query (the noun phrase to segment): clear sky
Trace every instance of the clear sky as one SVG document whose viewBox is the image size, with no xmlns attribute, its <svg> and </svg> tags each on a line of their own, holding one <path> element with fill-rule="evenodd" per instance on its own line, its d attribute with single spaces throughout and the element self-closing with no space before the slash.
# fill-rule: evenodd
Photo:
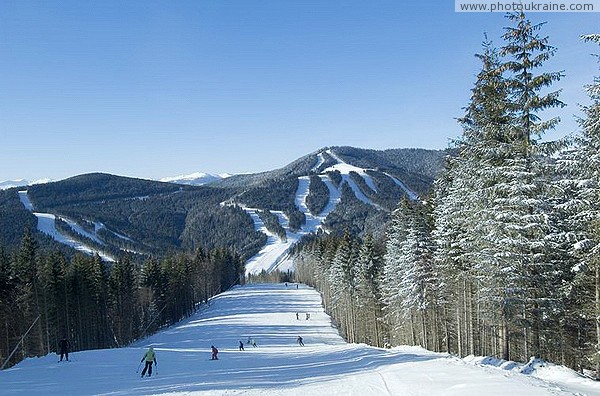
<svg viewBox="0 0 600 396">
<path fill-rule="evenodd" d="M 407 147 L 446 148 L 450 139 L 461 135 L 455 120 L 467 103 L 479 65 L 473 54 L 480 51 L 484 31 L 500 46 L 503 27 L 509 25 L 503 14 L 455 13 L 453 0 L 379 0 L 349 1 L 297 0 L 55 1 L 1 0 L 0 5 L 0 181 L 18 178 L 63 178 L 83 173 L 99 171 L 129 176 L 155 178 L 201 171 L 215 173 L 257 172 L 280 167 L 305 154 L 333 144 L 381 149 Z M 528 15 L 535 22 L 547 21 L 544 31 L 559 51 L 547 65 L 550 70 L 564 70 L 567 77 L 554 86 L 563 89 L 562 99 L 569 106 L 560 113 L 563 123 L 548 138 L 559 137 L 576 130 L 577 103 L 587 102 L 581 86 L 598 74 L 598 64 L 590 54 L 599 50 L 578 40 L 581 34 L 600 32 L 600 13 L 537 13 Z"/>
</svg>

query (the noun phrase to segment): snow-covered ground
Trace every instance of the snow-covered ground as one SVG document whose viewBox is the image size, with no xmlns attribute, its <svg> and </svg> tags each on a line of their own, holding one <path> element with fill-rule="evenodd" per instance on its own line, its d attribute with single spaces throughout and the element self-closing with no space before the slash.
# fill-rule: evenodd
<svg viewBox="0 0 600 396">
<path fill-rule="evenodd" d="M 27 180 L 25 179 L 9 180 L 0 182 L 0 190 L 3 190 L 11 188 L 28 186 L 29 185 L 43 184 L 52 182 L 54 180 L 47 178 L 43 178 L 45 179 L 39 179 L 32 181 Z"/>
<path fill-rule="evenodd" d="M 165 177 L 158 180 L 162 182 L 167 182 L 176 184 L 193 185 L 203 185 L 215 182 L 231 176 L 232 175 L 227 173 L 217 174 L 213 174 L 201 172 L 197 172 L 190 174 L 186 175 L 182 175 L 171 177 Z"/>
<path fill-rule="evenodd" d="M 265 233 L 267 236 L 267 242 L 259 252 L 247 261 L 245 266 L 247 274 L 254 274 L 259 273 L 263 270 L 268 272 L 273 270 L 278 267 L 281 262 L 286 256 L 288 249 L 299 240 L 300 235 L 291 232 L 287 226 L 287 220 L 282 212 L 271 212 L 277 215 L 286 232 L 287 239 L 282 240 L 276 235 L 267 230 L 267 229 L 257 213 L 257 209 L 249 208 L 243 208 L 252 218 L 255 226 L 255 230 Z"/>
<path fill-rule="evenodd" d="M 352 165 L 345 162 L 331 150 L 326 151 L 337 163 L 327 168 L 319 176 L 329 190 L 329 201 L 321 213 L 317 214 L 311 213 L 306 204 L 306 199 L 310 191 L 310 176 L 302 176 L 298 178 L 299 183 L 295 196 L 295 206 L 306 216 L 306 222 L 298 232 L 292 232 L 287 225 L 287 220 L 283 214 L 279 213 L 280 222 L 286 231 L 287 240 L 283 241 L 268 232 L 256 214 L 256 209 L 244 208 L 254 221 L 256 230 L 263 232 L 267 235 L 267 243 L 258 253 L 246 262 L 246 274 L 256 274 L 263 270 L 270 271 L 277 269 L 284 271 L 293 268 L 293 262 L 288 256 L 289 249 L 303 236 L 323 228 L 323 224 L 326 218 L 335 208 L 341 198 L 341 191 L 331 181 L 326 172 L 339 170 L 343 181 L 348 184 L 358 199 L 381 210 L 381 206 L 375 203 L 367 196 L 350 176 L 350 172 L 355 172 L 361 176 L 367 185 L 373 192 L 377 192 L 373 178 L 367 174 L 366 170 Z M 392 175 L 386 174 L 405 191 L 409 198 L 415 200 L 419 197 L 403 183 Z M 323 153 L 318 153 L 317 162 L 311 171 L 316 171 L 325 161 Z"/>
<path fill-rule="evenodd" d="M 4 395 L 201 395 L 320 395 L 487 395 L 600 395 L 600 384 L 577 376 L 564 368 L 561 375 L 553 375 L 552 367 L 539 379 L 536 371 L 529 375 L 459 359 L 448 355 L 430 352 L 418 347 L 400 347 L 387 350 L 360 344 L 347 344 L 339 336 L 322 308 L 320 296 L 315 290 L 302 285 L 256 284 L 236 288 L 212 299 L 210 307 L 204 306 L 193 317 L 127 348 L 88 351 L 72 353 L 70 362 L 58 363 L 56 355 L 27 359 L 14 367 L 0 372 L 0 392 Z M 137 371 L 146 347 L 151 345 L 155 348 L 158 366 L 151 378 L 141 378 Z M 257 349 L 245 344 L 245 351 L 238 351 L 238 341 L 246 342 L 250 336 L 258 343 Z M 209 361 L 211 344 L 219 348 L 219 360 Z M 304 348 L 295 343 L 298 334 L 304 338 Z"/>
<path fill-rule="evenodd" d="M 298 210 L 305 214 L 306 222 L 299 231 L 295 232 L 290 230 L 287 217 L 281 211 L 272 211 L 272 213 L 278 216 L 280 223 L 286 232 L 287 240 L 281 240 L 280 238 L 268 231 L 256 212 L 257 209 L 241 207 L 252 217 L 256 230 L 267 234 L 267 242 L 260 251 L 246 262 L 246 274 L 257 274 L 264 270 L 268 272 L 275 270 L 286 271 L 293 268 L 293 261 L 289 258 L 288 253 L 289 249 L 305 235 L 315 232 L 322 227 L 324 221 L 328 214 L 335 209 L 340 200 L 340 192 L 331 182 L 327 176 L 321 175 L 321 179 L 325 182 L 329 190 L 329 200 L 323 211 L 317 215 L 312 214 L 309 210 L 305 201 L 309 191 L 310 180 L 308 176 L 299 177 L 299 183 L 295 197 L 295 203 Z"/>
<path fill-rule="evenodd" d="M 387 173 L 384 173 L 393 180 L 399 187 L 403 189 L 409 198 L 409 199 L 413 200 L 417 200 L 418 199 L 418 195 L 404 184 L 404 183 L 395 177 Z"/>
<path fill-rule="evenodd" d="M 24 207 L 35 215 L 38 221 L 37 226 L 37 230 L 51 237 L 56 241 L 83 253 L 90 255 L 98 254 L 104 260 L 114 262 L 115 260 L 112 256 L 100 250 L 93 248 L 62 233 L 56 227 L 56 218 L 55 214 L 34 212 L 34 207 L 29 198 L 27 191 L 18 191 L 19 198 Z M 105 244 L 96 235 L 90 233 L 85 230 L 75 222 L 66 218 L 60 217 L 60 219 L 66 222 L 74 232 L 91 239 L 101 244 Z"/>
</svg>

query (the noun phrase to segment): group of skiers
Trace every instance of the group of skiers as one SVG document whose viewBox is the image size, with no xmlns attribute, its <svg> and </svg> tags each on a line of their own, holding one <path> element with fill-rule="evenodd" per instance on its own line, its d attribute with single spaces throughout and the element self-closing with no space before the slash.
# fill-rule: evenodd
<svg viewBox="0 0 600 396">
<path fill-rule="evenodd" d="M 157 366 L 156 352 L 155 354 L 153 347 L 149 347 L 149 348 L 141 359 L 140 364 L 145 361 L 145 366 L 141 373 L 141 377 L 144 377 L 147 373 L 149 378 L 152 374 L 153 368 L 153 364 Z M 218 360 L 218 349 L 213 345 L 211 345 L 211 360 Z M 257 344 L 253 338 L 249 337 L 247 341 L 247 344 L 257 348 Z M 297 336 L 296 342 L 301 346 L 304 346 L 303 339 L 301 336 Z M 239 350 L 244 352 L 244 344 L 240 339 L 239 344 Z M 67 354 L 67 361 L 68 359 L 68 352 Z M 61 359 L 62 361 L 62 354 Z M 138 369 L 139 372 L 139 366 Z"/>
<path fill-rule="evenodd" d="M 247 341 L 247 345 L 251 345 L 255 348 L 257 348 L 257 345 L 254 339 L 250 337 L 248 337 Z M 240 351 L 244 351 L 244 344 L 240 339 L 239 344 L 239 349 Z"/>
<path fill-rule="evenodd" d="M 305 313 L 305 319 L 308 320 L 310 319 L 310 313 L 306 312 L 308 313 Z M 299 312 L 296 312 L 296 319 L 299 320 L 300 320 L 300 316 Z"/>
</svg>

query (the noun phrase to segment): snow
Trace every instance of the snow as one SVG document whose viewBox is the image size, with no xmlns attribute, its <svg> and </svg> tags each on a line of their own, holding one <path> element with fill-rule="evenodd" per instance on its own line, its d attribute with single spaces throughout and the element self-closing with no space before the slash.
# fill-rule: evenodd
<svg viewBox="0 0 600 396">
<path fill-rule="evenodd" d="M 25 179 L 18 179 L 14 180 L 9 180 L 0 182 L 0 190 L 3 190 L 16 187 L 21 187 L 26 186 L 30 183 Z"/>
<path fill-rule="evenodd" d="M 260 251 L 246 262 L 246 274 L 252 274 L 259 273 L 263 270 L 267 271 L 271 271 L 278 267 L 279 262 L 284 259 L 290 247 L 299 240 L 300 236 L 287 230 L 287 219 L 285 219 L 285 224 L 282 220 L 283 213 L 273 211 L 272 213 L 277 215 L 280 219 L 280 223 L 286 227 L 287 240 L 283 241 L 276 235 L 267 230 L 267 229 L 257 213 L 257 209 L 242 207 L 250 215 L 254 222 L 255 226 L 255 230 L 265 233 L 267 236 L 267 242 Z"/>
<path fill-rule="evenodd" d="M 325 161 L 324 155 L 321 151 L 317 156 L 317 163 L 311 170 L 311 172 L 316 172 L 319 168 Z"/>
<path fill-rule="evenodd" d="M 30 185 L 43 184 L 52 182 L 54 180 L 47 178 L 39 179 L 30 182 L 26 179 L 22 179 L 10 180 L 0 182 L 0 190 L 3 190 L 11 188 L 28 186 Z"/>
<path fill-rule="evenodd" d="M 27 191 L 18 191 L 18 195 L 21 202 L 27 210 L 33 212 L 34 208 L 28 196 Z"/>
<path fill-rule="evenodd" d="M 114 235 L 119 238 L 128 241 L 132 242 L 134 241 L 130 238 L 124 235 L 111 230 L 106 227 L 103 223 L 99 222 L 94 222 L 95 230 L 96 235 L 102 229 L 106 230 Z"/>
<path fill-rule="evenodd" d="M 321 180 L 325 183 L 328 188 L 330 193 L 328 202 L 323 211 L 318 215 L 311 214 L 305 202 L 309 192 L 310 180 L 309 176 L 303 176 L 298 178 L 299 182 L 295 197 L 295 202 L 297 209 L 306 215 L 306 222 L 299 231 L 294 232 L 289 229 L 288 220 L 284 213 L 277 211 L 270 211 L 274 214 L 278 216 L 280 223 L 286 232 L 286 240 L 284 241 L 267 230 L 257 213 L 257 209 L 242 207 L 252 218 L 255 226 L 255 230 L 265 233 L 267 236 L 267 242 L 260 251 L 246 262 L 246 274 L 257 274 L 264 270 L 270 272 L 276 270 L 285 271 L 293 269 L 293 261 L 288 254 L 289 249 L 305 235 L 313 233 L 322 228 L 322 224 L 329 213 L 334 210 L 337 204 L 340 200 L 340 193 L 326 175 L 320 175 Z"/>
<path fill-rule="evenodd" d="M 158 181 L 178 184 L 193 185 L 203 185 L 218 181 L 224 178 L 232 176 L 227 173 L 217 174 L 219 175 L 201 172 L 196 172 L 191 174 L 178 176 L 162 178 Z"/>
<path fill-rule="evenodd" d="M 549 373 L 545 376 L 526 375 L 492 366 L 471 363 L 446 354 L 429 352 L 419 347 L 376 348 L 361 344 L 347 344 L 338 334 L 323 310 L 319 293 L 303 285 L 254 284 L 235 288 L 212 299 L 209 307 L 204 305 L 192 317 L 126 348 L 84 351 L 70 354 L 71 361 L 58 363 L 55 355 L 27 359 L 14 367 L 0 372 L 1 394 L 10 395 L 242 395 L 248 396 L 292 395 L 296 396 L 313 395 L 502 395 L 520 396 L 539 395 L 600 394 L 600 384 L 582 378 L 575 384 L 558 373 Z M 152 377 L 141 378 L 136 371 L 146 348 L 151 345 L 155 348 L 158 365 Z M 238 341 L 245 341 L 251 336 L 258 344 L 257 349 L 245 344 L 245 351 L 238 351 Z M 219 349 L 219 360 L 209 361 L 211 344 Z M 304 338 L 305 347 L 298 346 L 295 341 L 298 334 Z M 310 320 L 305 319 L 305 312 L 311 313 Z M 296 320 L 296 312 L 300 313 L 300 320 Z"/>
<path fill-rule="evenodd" d="M 377 191 L 372 177 L 367 174 L 365 170 L 346 163 L 331 150 L 326 150 L 328 154 L 339 163 L 325 169 L 319 176 L 329 190 L 329 200 L 322 212 L 318 214 L 311 213 L 306 204 L 306 199 L 310 191 L 310 176 L 302 176 L 298 178 L 299 183 L 295 196 L 295 206 L 306 216 L 306 222 L 298 232 L 292 232 L 287 225 L 287 220 L 282 213 L 278 213 L 280 223 L 286 231 L 288 241 L 282 241 L 277 237 L 266 230 L 262 222 L 255 213 L 256 209 L 242 207 L 254 220 L 256 230 L 263 232 L 267 235 L 267 242 L 259 252 L 246 262 L 246 274 L 256 274 L 263 270 L 270 271 L 277 269 L 283 271 L 293 268 L 293 262 L 288 256 L 289 249 L 303 236 L 323 228 L 323 224 L 327 216 L 335 209 L 341 198 L 341 192 L 331 181 L 326 172 L 336 170 L 340 171 L 343 181 L 347 183 L 359 200 L 382 210 L 381 206 L 369 199 L 349 175 L 350 171 L 358 173 L 369 187 L 375 192 Z M 389 175 L 397 183 L 404 188 L 411 199 L 416 199 L 417 195 L 412 192 L 400 181 Z M 318 159 L 317 164 L 313 167 L 313 171 L 319 168 L 325 160 L 322 152 L 317 155 Z"/>
<path fill-rule="evenodd" d="M 18 195 L 20 200 L 26 209 L 32 212 L 36 217 L 38 221 L 37 226 L 37 230 L 51 237 L 56 241 L 83 253 L 90 255 L 98 254 L 103 260 L 112 262 L 116 261 L 113 257 L 102 251 L 93 248 L 68 236 L 61 233 L 56 227 L 56 218 L 55 214 L 34 212 L 34 207 L 29 198 L 27 191 L 18 191 Z M 74 231 L 101 244 L 105 244 L 95 235 L 90 233 L 85 230 L 75 222 L 69 219 L 62 217 L 58 217 L 67 223 L 71 228 Z"/>
<path fill-rule="evenodd" d="M 96 235 L 96 233 L 93 234 L 87 231 L 74 221 L 64 217 L 60 216 L 58 218 L 63 221 L 67 223 L 73 231 L 85 237 L 90 239 L 99 244 L 104 245 L 106 244 Z"/>
<path fill-rule="evenodd" d="M 385 174 L 393 180 L 397 185 L 403 189 L 409 198 L 409 199 L 413 200 L 417 200 L 418 198 L 418 194 L 417 194 L 409 188 L 401 181 L 395 177 L 387 173 L 383 173 Z"/>
<path fill-rule="evenodd" d="M 37 229 L 41 232 L 52 237 L 55 241 L 73 248 L 83 253 L 90 255 L 98 254 L 103 260 L 114 262 L 115 260 L 113 257 L 99 250 L 93 248 L 68 236 L 63 234 L 57 229 L 55 224 L 56 216 L 53 214 L 33 212 L 33 213 L 38 219 Z"/>
<path fill-rule="evenodd" d="M 354 172 L 360 175 L 368 186 L 374 192 L 378 192 L 371 176 L 367 174 L 365 169 L 354 166 L 345 162 L 336 154 L 330 150 L 326 152 L 339 163 L 331 166 L 324 170 L 324 173 L 331 171 L 339 171 L 342 177 L 343 181 L 345 181 L 353 191 L 356 197 L 363 202 L 383 210 L 379 205 L 375 204 L 372 200 L 368 198 L 350 176 L 350 172 Z"/>
</svg>

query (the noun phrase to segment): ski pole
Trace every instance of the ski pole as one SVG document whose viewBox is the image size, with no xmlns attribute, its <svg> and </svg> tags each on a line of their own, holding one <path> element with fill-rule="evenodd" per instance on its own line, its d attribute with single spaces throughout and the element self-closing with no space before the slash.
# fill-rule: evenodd
<svg viewBox="0 0 600 396">
<path fill-rule="evenodd" d="M 157 376 L 159 374 L 157 362 L 155 365 L 155 370 Z"/>
<path fill-rule="evenodd" d="M 139 373 L 139 370 L 141 366 L 142 362 L 140 360 L 140 362 L 137 369 L 136 368 L 136 373 Z"/>
</svg>

